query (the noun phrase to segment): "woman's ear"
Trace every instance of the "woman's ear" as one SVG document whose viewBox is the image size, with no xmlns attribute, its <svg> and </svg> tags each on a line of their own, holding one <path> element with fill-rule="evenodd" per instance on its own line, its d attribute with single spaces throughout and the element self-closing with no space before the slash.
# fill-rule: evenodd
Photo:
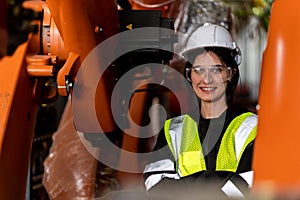
<svg viewBox="0 0 300 200">
<path fill-rule="evenodd" d="M 231 77 L 233 77 L 237 70 L 238 69 L 233 69 Z"/>
<path fill-rule="evenodd" d="M 229 81 L 228 79 L 229 83 L 236 72 L 237 70 L 238 69 L 233 69 L 229 72 L 231 73 L 230 76 Z"/>
</svg>

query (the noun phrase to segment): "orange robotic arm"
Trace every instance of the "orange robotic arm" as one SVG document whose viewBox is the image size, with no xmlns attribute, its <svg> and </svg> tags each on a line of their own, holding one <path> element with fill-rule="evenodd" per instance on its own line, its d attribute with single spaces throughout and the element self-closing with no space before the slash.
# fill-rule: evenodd
<svg viewBox="0 0 300 200">
<path fill-rule="evenodd" d="M 26 5 L 39 10 L 43 10 L 46 2 L 49 7 L 63 39 L 64 43 L 64 48 L 56 51 L 51 47 L 56 41 L 47 41 L 43 45 L 39 36 L 44 34 L 29 34 L 28 40 L 18 47 L 12 56 L 5 56 L 7 43 L 7 22 L 8 6 L 7 1 L 0 1 L 1 16 L 4 20 L 1 19 L 0 28 L 1 41 L 0 80 L 0 172 L 1 179 L 0 182 L 0 199 L 25 199 L 25 193 L 31 147 L 38 104 L 42 102 L 41 100 L 54 99 L 56 95 L 55 89 L 46 95 L 45 82 L 49 76 L 57 75 L 58 84 L 63 88 L 59 92 L 66 95 L 65 91 L 66 83 L 65 76 L 75 77 L 77 71 L 81 63 L 89 52 L 98 44 L 106 38 L 119 31 L 118 26 L 117 9 L 114 1 L 92 1 L 51 1 L 47 2 L 41 1 L 32 1 L 33 5 Z M 109 131 L 113 130 L 115 126 L 110 113 L 109 99 L 107 98 L 106 91 L 110 87 L 103 82 L 99 84 L 103 92 L 98 98 L 101 100 L 103 107 L 100 107 L 104 117 L 100 119 L 100 123 L 104 124 L 105 131 Z M 58 61 L 66 59 L 59 54 L 61 53 L 67 55 L 66 62 L 58 74 Z M 50 18 L 44 18 L 45 21 L 50 22 Z M 99 25 L 102 31 L 98 31 Z M 58 52 L 63 49 L 65 52 Z M 39 49 L 42 45 L 44 49 Z M 99 9 L 103 9 L 100 13 Z M 42 55 L 45 51 L 46 55 Z"/>
<path fill-rule="evenodd" d="M 295 189 L 299 191 L 300 185 L 300 160 L 299 156 L 300 152 L 299 144 L 300 138 L 300 131 L 299 127 L 300 121 L 300 92 L 298 88 L 300 69 L 297 65 L 299 56 L 300 34 L 300 23 L 298 19 L 300 4 L 299 0 L 276 0 L 273 4 L 269 28 L 267 47 L 264 53 L 263 59 L 260 90 L 259 103 L 260 108 L 258 112 L 259 117 L 258 132 L 257 138 L 255 144 L 253 169 L 254 167 L 254 186 L 267 186 L 272 188 L 276 191 L 281 191 Z"/>
<path fill-rule="evenodd" d="M 0 151 L 1 155 L 0 176 L 0 199 L 23 199 L 25 195 L 25 188 L 31 147 L 37 109 L 41 102 L 53 100 L 57 94 L 57 90 L 62 95 L 72 94 L 72 88 L 67 84 L 74 80 L 81 65 L 90 52 L 99 44 L 107 38 L 119 32 L 119 19 L 117 13 L 117 8 L 114 1 L 80 0 L 73 1 L 63 0 L 47 0 L 45 1 L 26 1 L 28 6 L 44 12 L 43 22 L 39 21 L 40 27 L 47 26 L 40 30 L 40 34 L 31 34 L 27 41 L 20 45 L 12 56 L 5 56 L 0 62 L 0 137 Z M 111 113 L 110 100 L 110 94 L 113 84 L 105 79 L 111 76 L 103 76 L 97 86 L 96 100 L 100 103 L 95 106 L 98 121 L 103 132 L 113 132 L 116 126 Z M 78 136 L 74 126 L 71 106 L 71 100 L 67 105 L 61 125 L 54 138 L 53 148 L 62 138 Z M 134 106 L 129 108 L 129 112 L 136 123 L 141 124 L 144 116 L 147 93 L 138 93 L 132 97 L 131 102 Z M 68 186 L 72 182 L 76 191 L 76 184 L 73 175 L 83 179 L 89 177 L 88 181 L 92 182 L 96 163 L 92 156 L 85 152 L 83 147 L 78 144 L 82 154 L 87 158 L 86 164 L 89 170 L 89 175 L 77 173 L 69 169 L 63 173 L 71 176 Z M 134 152 L 138 152 L 138 139 L 125 136 L 121 144 L 122 148 Z M 58 88 L 50 89 L 46 94 L 45 81 L 50 77 L 57 78 Z M 67 159 L 53 161 L 51 171 L 55 175 L 62 165 L 68 166 Z M 84 187 L 87 197 L 91 197 L 93 189 Z M 120 157 L 120 166 L 129 162 L 125 157 Z M 70 193 L 63 191 L 60 197 L 69 199 Z M 76 160 L 71 160 L 76 167 L 82 168 L 82 163 L 76 163 Z M 71 148 L 61 152 L 62 157 L 66 155 L 66 151 L 73 153 Z M 53 41 L 53 34 L 61 35 Z M 56 183 L 54 178 L 46 184 Z M 136 167 L 141 164 L 133 162 L 133 166 Z M 48 164 L 52 162 L 51 158 L 45 162 Z M 100 66 L 102 68 L 100 55 Z"/>
</svg>

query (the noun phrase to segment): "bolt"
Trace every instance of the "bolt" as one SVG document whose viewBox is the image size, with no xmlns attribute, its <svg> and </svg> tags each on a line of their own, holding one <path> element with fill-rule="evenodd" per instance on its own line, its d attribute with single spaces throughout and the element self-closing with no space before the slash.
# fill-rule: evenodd
<svg viewBox="0 0 300 200">
<path fill-rule="evenodd" d="M 94 31 L 96 32 L 94 33 L 99 33 L 103 31 L 103 28 L 99 26 L 96 26 Z"/>
</svg>

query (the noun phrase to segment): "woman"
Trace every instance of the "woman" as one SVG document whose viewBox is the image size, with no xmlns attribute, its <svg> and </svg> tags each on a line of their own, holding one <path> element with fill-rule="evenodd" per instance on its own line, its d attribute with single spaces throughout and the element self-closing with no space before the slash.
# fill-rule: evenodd
<svg viewBox="0 0 300 200">
<path fill-rule="evenodd" d="M 205 24 L 193 32 L 188 40 L 186 49 L 183 54 L 187 61 L 185 69 L 185 77 L 191 84 L 193 89 L 199 100 L 200 117 L 184 115 L 167 120 L 164 127 L 164 133 L 159 135 L 157 141 L 151 161 L 146 167 L 144 171 L 145 185 L 150 197 L 160 199 L 176 198 L 181 199 L 185 198 L 189 199 L 198 198 L 202 195 L 226 196 L 243 197 L 252 184 L 253 174 L 251 166 L 253 145 L 256 134 L 257 116 L 244 108 L 231 106 L 231 101 L 239 79 L 239 71 L 238 66 L 241 62 L 241 54 L 238 47 L 227 30 L 221 26 L 210 24 Z"/>
</svg>

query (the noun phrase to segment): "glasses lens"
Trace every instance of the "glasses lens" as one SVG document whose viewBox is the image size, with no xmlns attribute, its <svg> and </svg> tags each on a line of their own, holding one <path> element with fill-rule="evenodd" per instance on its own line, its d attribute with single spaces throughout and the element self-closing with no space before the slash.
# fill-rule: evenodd
<svg viewBox="0 0 300 200">
<path fill-rule="evenodd" d="M 202 66 L 196 65 L 198 66 L 193 66 L 191 69 L 194 74 L 199 75 L 203 78 L 207 77 L 207 76 L 211 78 L 215 81 L 225 81 L 229 79 L 231 75 L 231 68 L 227 68 L 223 65 L 219 65 L 205 66 L 206 67 Z M 189 80 L 193 82 L 195 81 L 191 80 Z"/>
</svg>

